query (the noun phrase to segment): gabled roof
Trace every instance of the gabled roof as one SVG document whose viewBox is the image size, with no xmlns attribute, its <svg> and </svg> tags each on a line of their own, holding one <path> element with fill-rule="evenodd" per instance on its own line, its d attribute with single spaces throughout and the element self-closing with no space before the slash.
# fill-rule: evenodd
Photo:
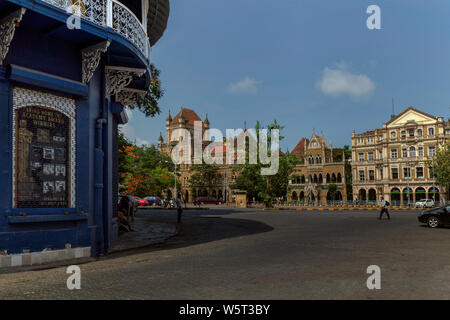
<svg viewBox="0 0 450 320">
<path fill-rule="evenodd" d="M 319 142 L 320 147 L 328 148 L 327 144 L 323 136 L 317 136 L 314 132 L 313 134 L 310 141 L 308 143 L 307 147 L 309 150 L 310 146 L 310 145 L 313 140 L 317 140 L 318 144 Z"/>
<path fill-rule="evenodd" d="M 186 124 L 194 126 L 194 121 L 201 121 L 200 117 L 196 114 L 196 112 L 190 109 L 185 108 L 181 108 L 180 112 L 172 119 L 171 124 L 178 124 L 178 120 L 180 117 L 182 113 L 183 117 L 183 118 L 186 122 Z"/>
<path fill-rule="evenodd" d="M 309 142 L 309 140 L 305 138 L 302 138 L 297 144 L 294 148 L 290 153 L 298 158 L 300 158 L 305 155 L 306 146 Z"/>
<path fill-rule="evenodd" d="M 411 111 L 414 111 L 425 116 L 436 120 L 438 118 L 430 114 L 424 112 L 413 107 L 409 107 L 403 111 L 399 114 L 391 119 L 387 122 L 386 121 L 386 125 L 388 125 L 397 120 L 401 117 L 407 113 Z"/>
</svg>

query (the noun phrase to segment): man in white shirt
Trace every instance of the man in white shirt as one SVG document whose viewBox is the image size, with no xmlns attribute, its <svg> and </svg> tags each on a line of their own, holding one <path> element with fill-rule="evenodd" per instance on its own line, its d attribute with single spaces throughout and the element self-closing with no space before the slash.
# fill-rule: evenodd
<svg viewBox="0 0 450 320">
<path fill-rule="evenodd" d="M 380 212 L 379 219 L 380 220 L 382 219 L 383 213 L 387 213 L 386 214 L 388 218 L 388 220 L 390 220 L 390 216 L 388 210 L 389 203 L 385 201 L 383 197 L 381 197 L 381 204 L 382 208 Z"/>
</svg>

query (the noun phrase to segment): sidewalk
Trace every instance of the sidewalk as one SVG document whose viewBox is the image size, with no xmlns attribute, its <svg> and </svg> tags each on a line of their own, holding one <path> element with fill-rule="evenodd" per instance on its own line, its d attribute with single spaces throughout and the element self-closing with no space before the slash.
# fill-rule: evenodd
<svg viewBox="0 0 450 320">
<path fill-rule="evenodd" d="M 145 247 L 150 245 L 162 243 L 178 233 L 178 229 L 175 218 L 173 222 L 169 221 L 165 222 L 157 221 L 159 218 L 154 215 L 143 212 L 138 212 L 132 225 L 134 231 L 123 234 L 117 239 L 107 255 L 103 257 L 107 259 L 109 254 Z M 79 265 L 96 261 L 96 259 L 91 257 L 76 258 L 66 259 L 68 258 L 59 259 L 58 252 L 63 250 L 48 252 L 53 255 L 55 259 L 48 259 L 48 261 L 43 261 L 36 264 L 32 263 L 28 265 L 2 267 L 0 262 L 0 274 L 21 272 L 26 271 L 34 271 L 61 267 L 71 265 Z M 90 251 L 90 246 L 86 248 Z"/>
<path fill-rule="evenodd" d="M 174 223 L 156 222 L 154 217 L 150 214 L 148 214 L 138 211 L 133 222 L 131 222 L 133 231 L 121 235 L 116 241 L 109 253 L 114 253 L 148 246 L 154 244 L 161 243 L 172 237 L 178 233 L 178 228 L 175 222 Z"/>
</svg>

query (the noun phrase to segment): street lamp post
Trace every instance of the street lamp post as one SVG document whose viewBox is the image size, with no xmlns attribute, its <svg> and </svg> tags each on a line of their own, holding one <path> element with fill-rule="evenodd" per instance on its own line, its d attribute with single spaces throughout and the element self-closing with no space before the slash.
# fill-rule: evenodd
<svg viewBox="0 0 450 320">
<path fill-rule="evenodd" d="M 177 183 L 176 185 L 177 179 L 176 180 L 177 165 L 175 161 L 174 163 L 175 167 L 174 168 L 174 199 L 177 199 Z"/>
<path fill-rule="evenodd" d="M 227 192 L 228 188 L 228 165 L 229 164 L 225 163 L 225 171 L 224 180 L 225 178 L 224 185 L 225 185 L 224 196 L 225 204 L 228 204 Z"/>
</svg>

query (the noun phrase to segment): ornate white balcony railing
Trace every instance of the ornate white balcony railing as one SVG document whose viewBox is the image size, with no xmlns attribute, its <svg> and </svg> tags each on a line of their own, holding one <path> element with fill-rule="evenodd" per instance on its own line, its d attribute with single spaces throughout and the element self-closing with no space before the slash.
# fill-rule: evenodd
<svg viewBox="0 0 450 320">
<path fill-rule="evenodd" d="M 111 28 L 125 38 L 134 44 L 148 60 L 150 52 L 150 46 L 147 34 L 139 19 L 125 6 L 115 0 L 41 0 L 64 10 L 75 14 L 79 13 L 82 18 L 90 21 L 98 25 Z"/>
<path fill-rule="evenodd" d="M 108 26 L 113 28 L 117 32 L 129 40 L 138 47 L 143 54 L 148 58 L 148 53 L 149 43 L 146 31 L 145 30 L 137 17 L 126 7 L 119 2 L 115 0 L 108 0 L 107 15 Z M 112 16 L 112 19 L 109 17 Z"/>
</svg>

